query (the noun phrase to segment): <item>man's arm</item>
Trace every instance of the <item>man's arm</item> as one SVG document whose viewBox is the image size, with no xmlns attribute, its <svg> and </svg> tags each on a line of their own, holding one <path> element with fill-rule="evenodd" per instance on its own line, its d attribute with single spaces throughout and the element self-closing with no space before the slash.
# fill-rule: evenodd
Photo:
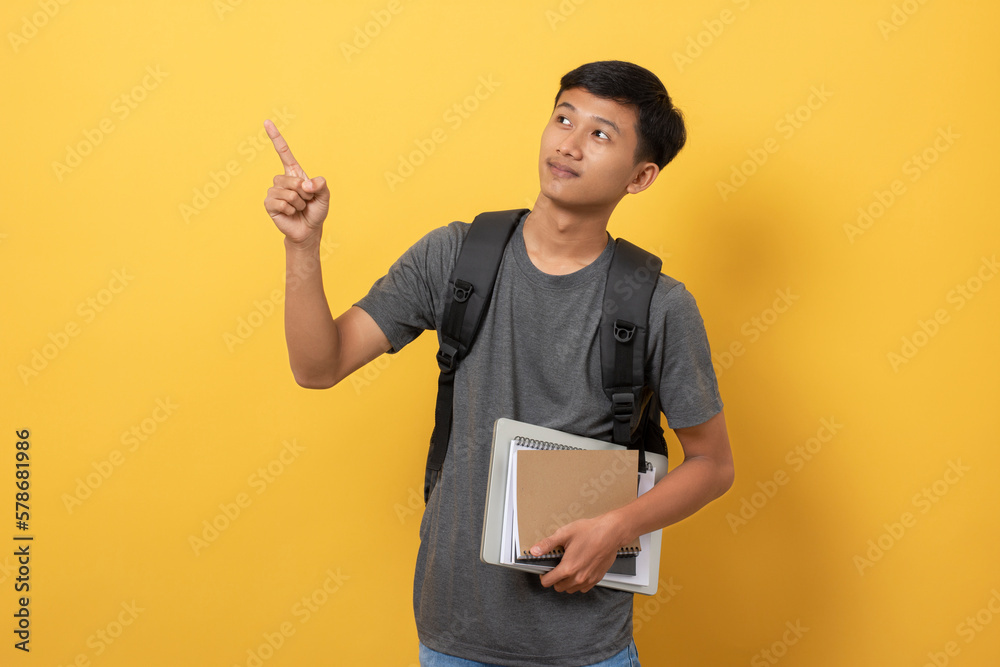
<svg viewBox="0 0 1000 667">
<path fill-rule="evenodd" d="M 286 142 L 272 122 L 266 120 L 265 128 L 283 164 L 285 174 L 276 176 L 265 200 L 265 208 L 285 238 L 286 258 L 285 330 L 291 368 L 297 383 L 306 388 L 330 388 L 354 371 L 390 349 L 390 343 L 373 319 L 361 309 L 353 306 L 337 318 L 333 318 L 324 292 L 320 259 L 320 243 L 323 225 L 329 209 L 330 194 L 325 178 L 310 179 L 295 159 Z"/>
<path fill-rule="evenodd" d="M 532 552 L 539 556 L 562 544 L 565 554 L 557 567 L 541 576 L 541 583 L 562 592 L 585 592 L 598 583 L 613 563 L 618 549 L 643 534 L 660 529 L 686 518 L 726 492 L 733 485 L 734 467 L 724 415 L 722 411 L 700 425 L 674 430 L 684 450 L 684 461 L 647 492 L 626 506 L 595 518 L 578 520 L 564 526 L 532 548 Z"/>
<path fill-rule="evenodd" d="M 284 314 L 285 333 L 290 365 L 296 382 L 304 388 L 322 389 L 332 387 L 352 373 L 390 349 L 390 342 L 369 314 L 354 305 L 334 320 L 329 308 L 322 282 L 318 242 L 315 248 L 297 248 L 286 239 L 286 284 Z"/>
</svg>

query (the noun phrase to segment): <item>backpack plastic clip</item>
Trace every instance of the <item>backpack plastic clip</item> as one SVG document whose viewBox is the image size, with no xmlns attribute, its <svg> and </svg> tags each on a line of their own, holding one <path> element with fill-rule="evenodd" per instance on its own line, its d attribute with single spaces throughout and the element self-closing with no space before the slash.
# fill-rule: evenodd
<svg viewBox="0 0 1000 667">
<path fill-rule="evenodd" d="M 473 292 L 474 290 L 474 285 L 463 280 L 456 280 L 454 288 L 454 297 L 457 302 L 462 303 L 466 302 Z"/>
<path fill-rule="evenodd" d="M 636 330 L 636 326 L 629 322 L 622 320 L 616 320 L 614 323 L 614 336 L 617 341 L 624 344 L 631 342 Z"/>
</svg>

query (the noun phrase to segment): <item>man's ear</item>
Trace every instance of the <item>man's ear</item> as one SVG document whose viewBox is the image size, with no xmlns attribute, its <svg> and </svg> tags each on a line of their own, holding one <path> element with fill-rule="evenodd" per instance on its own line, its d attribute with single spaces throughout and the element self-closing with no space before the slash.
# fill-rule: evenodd
<svg viewBox="0 0 1000 667">
<path fill-rule="evenodd" d="M 648 188 L 656 179 L 660 171 L 659 167 L 655 163 L 649 162 L 644 162 L 636 166 L 636 172 L 632 180 L 627 187 L 627 191 L 631 194 L 636 194 Z"/>
</svg>

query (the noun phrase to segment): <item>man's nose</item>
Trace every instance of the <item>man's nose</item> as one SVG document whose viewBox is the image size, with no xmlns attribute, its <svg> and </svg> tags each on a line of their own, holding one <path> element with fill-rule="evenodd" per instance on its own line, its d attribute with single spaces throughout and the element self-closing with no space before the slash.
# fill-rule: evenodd
<svg viewBox="0 0 1000 667">
<path fill-rule="evenodd" d="M 561 154 L 576 158 L 578 158 L 580 154 L 580 143 L 578 131 L 573 131 L 567 134 L 557 148 L 557 151 Z"/>
</svg>

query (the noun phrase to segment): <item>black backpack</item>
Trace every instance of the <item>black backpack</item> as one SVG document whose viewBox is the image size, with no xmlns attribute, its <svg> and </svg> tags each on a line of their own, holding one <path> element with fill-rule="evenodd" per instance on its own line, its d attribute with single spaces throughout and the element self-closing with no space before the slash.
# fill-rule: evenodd
<svg viewBox="0 0 1000 667">
<path fill-rule="evenodd" d="M 607 279 L 600 324 L 601 363 L 604 388 L 613 417 L 613 442 L 639 451 L 639 470 L 645 470 L 645 450 L 667 455 L 663 431 L 659 424 L 660 406 L 654 389 L 645 382 L 644 369 L 649 304 L 662 264 L 659 258 L 622 239 L 617 239 Z M 424 499 L 426 503 L 439 478 L 447 452 L 452 422 L 454 375 L 459 361 L 469 352 L 490 301 L 504 250 L 519 220 L 528 209 L 481 213 L 470 226 L 449 283 L 451 298 L 444 309 L 444 319 L 439 329 L 439 350 L 437 357 L 440 370 L 434 429 L 432 433 L 425 476 Z"/>
</svg>

